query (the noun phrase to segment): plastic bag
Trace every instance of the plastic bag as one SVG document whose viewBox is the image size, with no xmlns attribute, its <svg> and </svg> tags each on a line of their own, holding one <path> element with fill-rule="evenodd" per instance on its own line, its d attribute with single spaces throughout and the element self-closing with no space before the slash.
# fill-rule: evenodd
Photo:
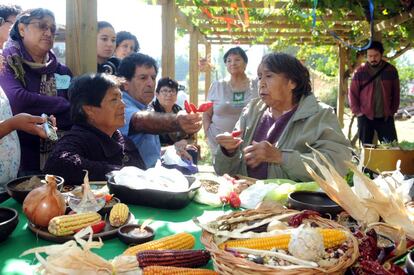
<svg viewBox="0 0 414 275">
<path fill-rule="evenodd" d="M 254 209 L 263 199 L 267 193 L 271 190 L 275 188 L 275 184 L 264 184 L 263 181 L 259 181 L 255 184 L 251 185 L 240 194 L 241 206 L 242 207 L 250 209 Z"/>
<path fill-rule="evenodd" d="M 178 170 L 184 174 L 189 175 L 199 172 L 197 167 L 192 161 L 188 160 L 184 160 L 178 155 L 174 146 L 168 146 L 165 151 L 162 157 L 161 158 L 162 166 L 166 167 L 167 168 L 174 168 Z"/>
<path fill-rule="evenodd" d="M 202 185 L 197 191 L 194 197 L 194 201 L 199 203 L 208 205 L 216 207 L 222 206 L 223 202 L 221 201 L 220 197 L 226 197 L 229 193 L 233 191 L 233 184 L 222 177 L 211 174 L 203 173 L 195 175 L 200 182 L 204 180 L 215 182 L 218 186 L 217 193 L 213 193 L 206 190 L 206 188 Z"/>
</svg>

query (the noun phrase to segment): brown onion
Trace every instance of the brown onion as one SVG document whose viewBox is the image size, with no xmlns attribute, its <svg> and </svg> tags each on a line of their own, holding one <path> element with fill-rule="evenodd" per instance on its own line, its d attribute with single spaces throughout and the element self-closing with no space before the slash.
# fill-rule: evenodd
<svg viewBox="0 0 414 275">
<path fill-rule="evenodd" d="M 31 222 L 35 225 L 43 227 L 47 227 L 49 222 L 53 217 L 63 215 L 65 214 L 66 206 L 65 200 L 62 194 L 57 190 L 56 185 L 56 181 L 55 177 L 50 175 L 46 175 L 46 184 L 34 189 L 28 194 L 23 203 L 23 211 L 26 215 L 30 222 Z"/>
</svg>

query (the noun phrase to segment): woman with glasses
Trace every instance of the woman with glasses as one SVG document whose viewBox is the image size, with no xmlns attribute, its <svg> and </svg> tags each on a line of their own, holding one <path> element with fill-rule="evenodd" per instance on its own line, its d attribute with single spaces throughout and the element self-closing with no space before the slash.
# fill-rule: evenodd
<svg viewBox="0 0 414 275">
<path fill-rule="evenodd" d="M 178 89 L 179 85 L 176 81 L 168 77 L 160 79 L 157 84 L 156 92 L 156 96 L 155 100 L 151 104 L 155 112 L 170 113 L 178 113 L 182 108 L 176 104 L 177 98 Z M 192 137 L 184 132 L 174 132 L 172 133 L 159 134 L 161 146 L 175 145 L 178 156 L 179 155 L 183 158 L 188 160 L 192 160 L 196 165 L 197 161 L 197 147 L 192 144 Z"/>
<path fill-rule="evenodd" d="M 58 128 L 65 130 L 70 127 L 69 109 L 70 105 L 66 93 L 71 80 L 72 74 L 66 66 L 60 64 L 52 51 L 56 29 L 55 16 L 50 10 L 39 8 L 25 11 L 19 14 L 10 32 L 10 39 L 6 42 L 3 54 L 5 61 L 4 71 L 0 75 L 0 84 L 9 99 L 13 115 L 21 113 L 27 113 L 38 116 L 44 113 L 56 116 Z M 21 148 L 21 158 L 20 175 L 39 173 L 41 169 L 41 161 L 46 157 L 46 153 L 51 150 L 52 144 L 48 141 L 40 140 L 38 136 L 18 131 Z"/>
</svg>

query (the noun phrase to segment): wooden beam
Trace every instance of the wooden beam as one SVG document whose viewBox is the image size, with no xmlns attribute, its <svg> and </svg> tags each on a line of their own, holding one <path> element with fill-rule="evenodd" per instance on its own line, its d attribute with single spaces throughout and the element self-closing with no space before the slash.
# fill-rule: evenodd
<svg viewBox="0 0 414 275">
<path fill-rule="evenodd" d="M 395 53 L 392 57 L 388 58 L 388 60 L 393 60 L 397 58 L 409 50 L 413 48 L 413 43 L 409 42 L 406 44 L 407 45 L 403 47 Z"/>
<path fill-rule="evenodd" d="M 300 24 L 290 23 L 268 22 L 262 22 L 254 23 L 250 22 L 249 27 L 247 30 L 256 29 L 256 28 L 261 29 L 265 28 L 268 29 L 301 29 L 301 30 L 305 29 L 308 30 L 304 26 Z M 212 24 L 205 22 L 207 23 L 202 23 L 197 26 L 201 29 L 199 30 L 207 29 L 211 29 L 213 28 L 218 29 L 222 29 L 227 30 L 227 24 L 225 23 L 210 23 Z M 340 30 L 345 31 L 349 31 L 353 28 L 351 27 L 353 26 L 336 24 L 331 27 L 328 29 L 337 31 Z M 240 24 L 239 27 L 233 26 L 232 25 L 232 29 L 237 30 L 242 30 L 243 28 Z"/>
<path fill-rule="evenodd" d="M 190 19 L 182 12 L 177 8 L 176 7 L 176 12 L 177 26 L 178 26 L 189 31 L 190 30 L 194 30 L 198 32 L 199 42 L 203 44 L 208 43 L 208 42 L 205 37 L 205 35 L 200 32 L 199 28 L 196 27 L 192 24 Z"/>
<path fill-rule="evenodd" d="M 374 30 L 377 32 L 388 30 L 392 28 L 396 27 L 401 24 L 414 19 L 414 12 L 412 9 L 411 11 L 407 11 L 403 12 L 392 18 L 385 20 L 379 22 L 374 25 Z"/>
<path fill-rule="evenodd" d="M 209 33 L 209 35 L 231 36 L 245 36 L 250 37 L 263 34 L 263 32 L 255 32 L 251 31 L 247 32 L 239 31 L 214 31 Z M 308 31 L 309 32 L 271 32 L 267 33 L 266 37 L 275 37 L 273 38 L 280 37 L 314 37 L 315 35 Z M 332 38 L 332 36 L 328 34 L 318 34 L 317 37 L 330 38 Z M 338 36 L 342 36 L 345 34 L 341 33 L 337 33 Z"/>
<path fill-rule="evenodd" d="M 208 92 L 211 85 L 211 70 L 206 70 L 205 73 L 205 100 L 207 100 Z M 206 58 L 211 58 L 211 45 L 210 43 L 206 43 L 205 46 L 205 50 Z"/>
<path fill-rule="evenodd" d="M 189 60 L 189 88 L 190 102 L 194 103 L 197 107 L 198 103 L 198 70 L 199 72 L 198 65 L 198 32 L 194 30 L 190 30 L 190 37 Z"/>
<path fill-rule="evenodd" d="M 344 126 L 344 114 L 345 102 L 347 91 L 347 86 L 345 80 L 346 79 L 345 72 L 345 66 L 347 63 L 346 57 L 347 59 L 346 48 L 340 44 L 339 44 L 338 48 L 339 62 L 338 83 L 337 107 L 337 115 L 339 123 L 342 129 Z"/>
<path fill-rule="evenodd" d="M 224 44 L 231 45 L 241 44 L 246 45 L 270 45 L 276 42 L 274 41 L 276 40 L 271 40 L 257 41 L 249 39 L 236 39 L 234 40 L 209 40 L 211 44 L 218 45 Z M 302 41 L 296 40 L 298 41 L 294 41 L 290 42 L 290 44 L 295 45 L 311 45 L 309 44 L 318 45 L 337 45 L 337 43 L 333 41 L 323 41 L 319 42 L 311 41 Z"/>
<path fill-rule="evenodd" d="M 229 41 L 239 41 L 243 40 L 255 42 L 258 42 L 263 41 L 254 36 L 243 36 L 239 37 L 233 36 L 207 36 L 208 41 L 220 41 L 224 42 Z M 316 40 L 311 38 L 311 37 L 304 38 L 298 37 L 294 37 L 289 39 L 285 40 L 287 41 L 294 40 L 305 42 L 336 42 L 336 40 L 332 37 L 327 37 L 323 39 Z M 282 39 L 279 37 L 266 37 L 264 40 L 276 41 Z"/>
<path fill-rule="evenodd" d="M 71 70 L 75 77 L 76 76 L 89 72 L 96 72 L 97 68 L 97 0 L 84 1 L 82 0 L 67 0 L 66 3 L 66 54 L 65 52 L 66 60 L 66 64 Z"/>
<path fill-rule="evenodd" d="M 270 2 L 266 0 L 266 3 L 269 3 L 265 6 L 265 1 L 256 0 L 254 1 L 244 1 L 246 8 L 260 8 L 271 7 Z M 218 1 L 211 0 L 205 2 L 207 3 L 203 3 L 202 7 L 222 7 L 226 4 L 229 8 L 231 3 L 225 4 L 221 1 Z M 272 5 L 272 8 L 276 9 L 280 9 L 285 8 L 291 2 L 285 1 L 275 1 L 274 5 Z M 186 7 L 194 7 L 196 6 L 193 0 L 187 0 L 186 1 L 182 1 L 184 2 L 179 6 Z M 238 6 L 240 9 L 242 8 L 241 3 L 240 5 L 238 0 L 237 2 Z"/>
<path fill-rule="evenodd" d="M 161 57 L 162 63 L 162 77 L 168 77 L 175 78 L 175 30 L 176 26 L 175 21 L 175 1 L 171 0 L 167 0 L 162 6 L 162 58 Z"/>
</svg>

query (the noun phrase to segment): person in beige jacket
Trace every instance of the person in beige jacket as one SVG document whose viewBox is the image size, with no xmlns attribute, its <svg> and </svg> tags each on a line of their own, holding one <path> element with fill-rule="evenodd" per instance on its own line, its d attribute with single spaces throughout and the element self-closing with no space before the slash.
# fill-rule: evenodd
<svg viewBox="0 0 414 275">
<path fill-rule="evenodd" d="M 310 176 L 306 171 L 302 161 L 306 161 L 303 156 L 313 157 L 313 154 L 307 144 L 318 150 L 331 162 L 342 176 L 347 172 L 343 161 L 351 159 L 351 153 L 350 144 L 343 134 L 332 108 L 327 105 L 318 102 L 311 91 L 309 72 L 305 66 L 296 58 L 284 53 L 272 53 L 263 57 L 258 69 L 259 85 L 259 94 L 260 98 L 252 100 L 242 113 L 235 127 L 236 131 L 242 130 L 241 136 L 237 137 L 237 132 L 220 134 L 215 137 L 219 145 L 214 162 L 215 173 L 222 174 L 227 173 L 232 175 L 239 174 L 260 179 L 273 178 L 286 178 L 297 181 L 307 181 L 312 180 Z M 314 165 L 308 162 L 315 169 Z"/>
</svg>

